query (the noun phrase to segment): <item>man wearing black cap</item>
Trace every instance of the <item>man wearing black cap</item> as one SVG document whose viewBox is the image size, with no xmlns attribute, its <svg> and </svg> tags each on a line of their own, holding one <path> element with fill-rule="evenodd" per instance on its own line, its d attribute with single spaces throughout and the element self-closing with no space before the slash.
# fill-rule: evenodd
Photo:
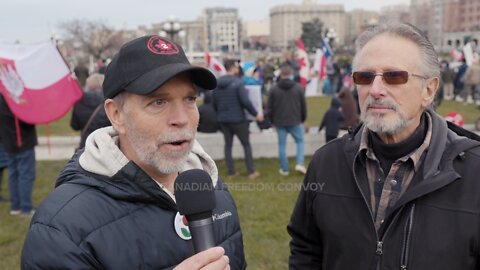
<svg viewBox="0 0 480 270">
<path fill-rule="evenodd" d="M 147 36 L 129 42 L 123 46 L 107 68 L 103 88 L 105 99 L 104 107 L 112 126 L 96 130 L 87 138 L 85 150 L 77 152 L 57 178 L 56 190 L 46 198 L 34 216 L 22 251 L 22 269 L 238 269 L 246 269 L 241 231 L 234 201 L 219 176 L 216 165 L 195 139 L 195 134 L 199 119 L 196 103 L 196 85 L 206 89 L 216 88 L 216 79 L 208 70 L 190 65 L 181 47 L 170 40 L 157 36 Z M 220 246 L 194 255 L 190 234 L 185 218 L 178 213 L 173 188 L 176 177 L 181 172 L 193 168 L 202 169 L 210 174 L 215 189 L 216 207 L 213 211 L 215 242 Z"/>
</svg>

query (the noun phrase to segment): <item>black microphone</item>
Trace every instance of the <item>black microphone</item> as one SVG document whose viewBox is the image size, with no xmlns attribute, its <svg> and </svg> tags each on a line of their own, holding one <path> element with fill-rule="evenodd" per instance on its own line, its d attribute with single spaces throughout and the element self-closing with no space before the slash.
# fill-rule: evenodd
<svg viewBox="0 0 480 270">
<path fill-rule="evenodd" d="M 215 207 L 216 203 L 212 180 L 209 174 L 202 170 L 198 169 L 190 169 L 179 174 L 175 181 L 174 188 L 177 205 L 180 213 L 186 217 L 192 238 L 195 254 L 215 246 L 215 240 L 213 230 L 213 226 L 212 211 Z"/>
</svg>

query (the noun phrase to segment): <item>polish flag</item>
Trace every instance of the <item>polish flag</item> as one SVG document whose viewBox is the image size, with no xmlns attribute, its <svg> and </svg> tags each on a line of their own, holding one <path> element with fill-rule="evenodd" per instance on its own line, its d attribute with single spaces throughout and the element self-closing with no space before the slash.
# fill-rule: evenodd
<svg viewBox="0 0 480 270">
<path fill-rule="evenodd" d="M 226 74 L 226 70 L 224 66 L 220 62 L 217 58 L 213 57 L 207 52 L 205 54 L 206 64 L 207 62 L 207 68 L 214 74 L 216 78 L 218 78 Z"/>
<path fill-rule="evenodd" d="M 51 42 L 43 42 L 32 44 L 22 44 L 0 43 L 0 92 L 5 98 L 12 112 L 20 119 L 25 122 L 33 124 L 45 124 L 57 120 L 67 113 L 72 106 L 81 98 L 83 94 L 79 85 L 72 75 L 59 52 Z"/>
<path fill-rule="evenodd" d="M 297 44 L 296 59 L 298 63 L 300 68 L 299 72 L 300 80 L 300 84 L 305 87 L 306 87 L 307 84 L 309 79 L 309 75 L 310 69 L 308 57 L 304 47 L 303 41 L 299 38 L 297 40 Z"/>
</svg>

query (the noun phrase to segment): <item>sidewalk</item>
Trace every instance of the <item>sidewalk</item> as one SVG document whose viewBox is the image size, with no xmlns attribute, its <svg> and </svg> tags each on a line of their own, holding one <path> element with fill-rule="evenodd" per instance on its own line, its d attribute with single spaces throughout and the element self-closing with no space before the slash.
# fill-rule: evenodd
<svg viewBox="0 0 480 270">
<path fill-rule="evenodd" d="M 35 149 L 37 160 L 67 160 L 72 156 L 80 140 L 80 136 L 54 136 L 49 138 L 50 144 L 49 150 L 46 137 L 39 137 L 39 143 Z M 274 158 L 278 157 L 277 135 L 275 131 L 271 130 L 267 130 L 262 132 L 250 133 L 250 140 L 254 158 Z M 209 155 L 214 159 L 218 160 L 224 158 L 224 144 L 223 135 L 219 132 L 213 134 L 197 133 L 197 139 Z M 323 132 L 317 133 L 318 127 L 310 127 L 310 132 L 305 134 L 304 138 L 305 146 L 305 155 L 313 155 L 314 152 L 325 143 L 324 138 L 325 136 Z M 243 149 L 238 139 L 235 137 L 233 147 L 233 158 L 244 158 Z M 296 146 L 292 137 L 288 135 L 287 144 L 287 156 L 291 157 L 295 156 L 296 150 Z M 473 125 L 464 125 L 467 130 L 473 130 L 474 126 Z M 344 131 L 339 135 L 341 136 L 346 132 Z M 480 135 L 480 132 L 475 132 Z"/>
</svg>

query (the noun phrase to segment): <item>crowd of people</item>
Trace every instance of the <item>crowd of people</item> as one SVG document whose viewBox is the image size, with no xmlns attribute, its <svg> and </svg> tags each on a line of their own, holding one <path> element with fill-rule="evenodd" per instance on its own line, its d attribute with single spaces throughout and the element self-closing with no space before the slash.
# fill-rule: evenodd
<svg viewBox="0 0 480 270">
<path fill-rule="evenodd" d="M 34 148 L 37 143 L 35 127 L 16 118 L 0 94 L 0 196 L 4 169 L 8 168 L 10 215 L 33 216 L 22 252 L 22 269 L 246 269 L 246 263 L 240 221 L 233 198 L 224 184 L 216 163 L 195 139 L 196 132 L 222 132 L 224 140 L 224 155 L 229 179 L 234 180 L 239 174 L 232 157 L 233 137 L 237 136 L 243 148 L 247 176 L 251 181 L 261 177 L 260 169 L 255 166 L 250 138 L 250 123 L 257 123 L 260 129 L 274 128 L 278 139 L 279 176 L 288 177 L 291 170 L 286 153 L 287 135 L 292 135 L 296 146 L 294 171 L 305 176 L 304 187 L 322 186 L 322 190 L 302 188 L 286 230 L 291 235 L 289 269 L 477 269 L 480 259 L 477 252 L 479 212 L 476 174 L 480 159 L 480 137 L 444 120 L 434 109 L 444 98 L 476 102 L 480 86 L 480 65 L 475 61 L 467 66 L 465 59 L 455 70 L 448 61 L 440 61 L 431 43 L 421 31 L 409 24 L 385 24 L 367 30 L 358 37 L 353 62 L 342 67 L 332 60 L 322 89 L 323 94 L 332 96 L 330 105 L 317 130 L 325 130 L 325 145 L 316 152 L 307 167 L 304 160 L 304 137 L 307 106 L 304 87 L 299 82 L 297 64 L 289 56 L 276 66 L 269 57 L 245 71 L 237 60 L 225 60 L 226 74 L 218 78 L 206 68 L 191 65 L 179 44 L 160 36 L 143 36 L 124 45 L 107 66 L 100 65 L 97 73 L 91 74 L 80 66 L 74 69 L 84 90 L 83 98 L 74 106 L 70 126 L 81 133 L 80 145 L 57 179 L 54 190 L 36 210 L 32 203 L 32 191 L 36 173 Z M 213 227 L 217 247 L 195 254 L 189 236 L 177 228 L 186 222 L 177 210 L 174 184 L 179 173 L 194 168 L 203 169 L 211 177 L 216 203 L 213 213 L 224 217 L 215 219 Z M 259 86 L 260 105 L 255 106 L 248 93 L 248 86 Z M 203 94 L 203 104 L 197 109 L 198 92 Z M 348 130 L 347 134 L 337 139 L 340 129 Z"/>
</svg>

